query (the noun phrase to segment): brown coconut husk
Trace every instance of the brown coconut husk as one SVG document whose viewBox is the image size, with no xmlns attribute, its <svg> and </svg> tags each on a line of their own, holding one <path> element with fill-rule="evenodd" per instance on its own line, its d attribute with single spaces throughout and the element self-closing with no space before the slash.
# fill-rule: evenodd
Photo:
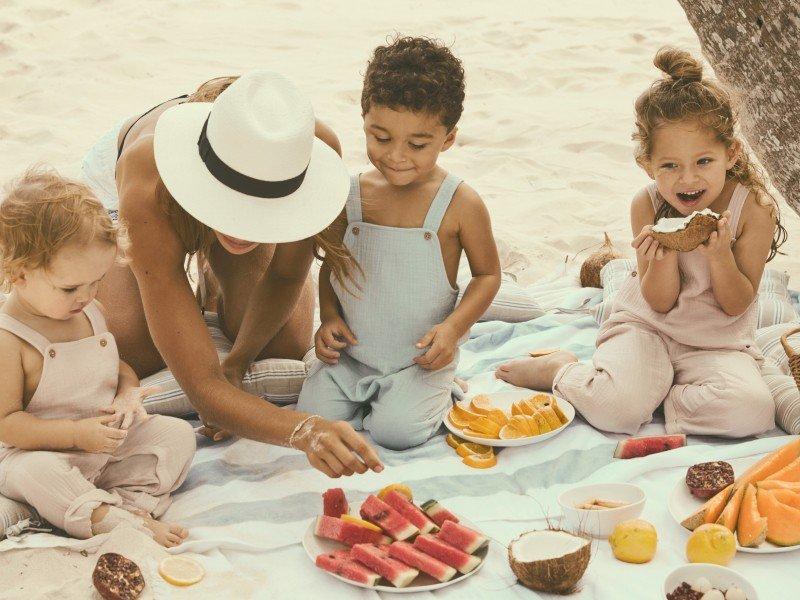
<svg viewBox="0 0 800 600">
<path fill-rule="evenodd" d="M 581 287 L 593 287 L 598 288 L 602 287 L 600 276 L 600 272 L 605 265 L 612 260 L 622 257 L 622 254 L 615 249 L 607 233 L 604 233 L 605 240 L 600 249 L 588 256 L 581 267 L 580 274 Z"/>
<path fill-rule="evenodd" d="M 532 531 L 523 533 L 508 545 L 508 556 L 510 567 L 522 585 L 536 591 L 566 595 L 574 592 L 578 582 L 582 577 L 590 561 L 591 553 L 591 546 L 590 539 L 586 536 L 553 528 L 548 530 Z M 558 557 L 527 562 L 519 560 L 513 554 L 514 544 L 527 535 L 532 535 L 558 531 L 586 541 L 579 549 L 571 553 Z"/>
<path fill-rule="evenodd" d="M 681 252 L 689 252 L 695 249 L 701 244 L 707 241 L 709 237 L 717 228 L 718 217 L 705 214 L 696 214 L 684 229 L 676 232 L 665 233 L 651 232 L 651 236 L 663 246 L 667 248 Z"/>
</svg>

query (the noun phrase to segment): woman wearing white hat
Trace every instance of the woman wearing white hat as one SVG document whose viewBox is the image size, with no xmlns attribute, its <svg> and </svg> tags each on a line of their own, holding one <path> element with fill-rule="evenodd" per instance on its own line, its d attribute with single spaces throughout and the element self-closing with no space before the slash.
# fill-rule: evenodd
<svg viewBox="0 0 800 600">
<path fill-rule="evenodd" d="M 314 253 L 321 250 L 340 257 L 341 274 L 346 276 L 352 260 L 321 233 L 342 211 L 350 181 L 339 155 L 338 139 L 328 127 L 315 120 L 310 102 L 285 78 L 269 71 L 255 71 L 239 78 L 212 79 L 190 96 L 168 101 L 121 128 L 113 141 L 117 159 L 106 170 L 83 167 L 88 180 L 110 211 L 118 210 L 130 233 L 129 267 L 112 270 L 99 291 L 122 355 L 142 377 L 168 366 L 204 420 L 240 436 L 269 443 L 289 445 L 305 452 L 312 465 L 331 476 L 383 469 L 373 449 L 348 425 L 278 408 L 240 389 L 243 376 L 253 359 L 270 357 L 301 358 L 310 345 L 314 299 L 307 276 Z M 218 310 L 223 331 L 234 342 L 230 354 L 221 365 L 185 272 L 186 257 L 197 253 L 212 272 L 220 291 Z M 107 171 L 115 179 L 105 182 L 91 172 Z"/>
</svg>

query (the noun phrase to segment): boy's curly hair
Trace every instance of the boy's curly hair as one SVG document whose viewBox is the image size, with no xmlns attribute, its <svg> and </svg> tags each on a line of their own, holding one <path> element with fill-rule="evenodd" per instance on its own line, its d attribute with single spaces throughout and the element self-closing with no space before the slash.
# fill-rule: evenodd
<svg viewBox="0 0 800 600">
<path fill-rule="evenodd" d="M 450 131 L 458 122 L 462 113 L 465 95 L 464 70 L 461 61 L 440 41 L 425 37 L 396 36 L 388 45 L 377 46 L 367 66 L 361 100 L 362 116 L 366 114 L 373 103 L 393 108 L 403 108 L 415 112 L 425 112 L 439 116 L 443 125 Z"/>
<path fill-rule="evenodd" d="M 93 241 L 100 241 L 117 247 L 121 257 L 127 246 L 127 238 L 124 228 L 113 222 L 103 205 L 86 185 L 60 176 L 55 170 L 37 165 L 7 185 L 0 207 L 0 283 L 7 292 L 23 269 L 47 268 L 57 253 L 69 243 L 86 244 Z"/>
</svg>

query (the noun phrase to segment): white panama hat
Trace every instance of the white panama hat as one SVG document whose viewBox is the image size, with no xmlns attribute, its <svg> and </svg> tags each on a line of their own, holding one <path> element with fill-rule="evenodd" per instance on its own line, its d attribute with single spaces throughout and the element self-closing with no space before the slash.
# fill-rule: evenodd
<svg viewBox="0 0 800 600">
<path fill-rule="evenodd" d="M 222 234 L 250 242 L 279 243 L 300 240 L 320 232 L 338 216 L 345 204 L 349 188 L 349 177 L 341 158 L 328 146 L 314 136 L 315 120 L 311 103 L 288 79 L 274 72 L 259 70 L 244 75 L 235 81 L 212 103 L 186 103 L 172 107 L 163 113 L 156 124 L 154 140 L 155 161 L 162 181 L 175 200 L 193 217 Z"/>
</svg>

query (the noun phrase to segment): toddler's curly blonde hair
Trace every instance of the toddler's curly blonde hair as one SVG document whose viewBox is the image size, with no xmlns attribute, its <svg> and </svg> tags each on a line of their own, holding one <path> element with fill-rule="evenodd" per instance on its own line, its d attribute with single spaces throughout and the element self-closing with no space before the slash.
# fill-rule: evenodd
<svg viewBox="0 0 800 600">
<path fill-rule="evenodd" d="M 57 253 L 68 244 L 87 244 L 97 240 L 117 247 L 120 259 L 127 247 L 127 236 L 123 227 L 112 221 L 105 208 L 86 185 L 60 176 L 54 169 L 42 166 L 35 166 L 6 186 L 0 206 L 0 275 L 4 291 L 8 291 L 23 269 L 47 268 Z"/>
</svg>

